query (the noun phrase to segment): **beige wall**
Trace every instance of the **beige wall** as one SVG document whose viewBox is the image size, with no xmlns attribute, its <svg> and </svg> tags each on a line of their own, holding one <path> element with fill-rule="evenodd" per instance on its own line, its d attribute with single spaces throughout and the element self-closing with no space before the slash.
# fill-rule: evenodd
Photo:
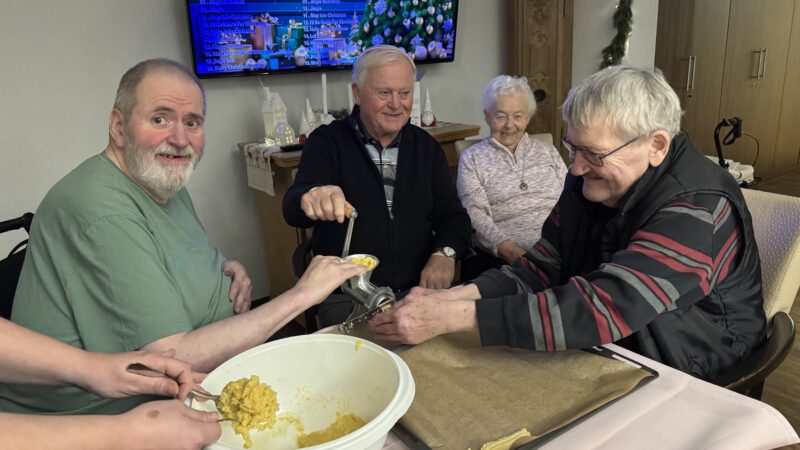
<svg viewBox="0 0 800 450">
<path fill-rule="evenodd" d="M 189 43 L 183 0 L 14 0 L 4 1 L 0 18 L 0 54 L 3 60 L 0 75 L 0 221 L 36 208 L 51 185 L 82 161 L 102 150 L 107 142 L 107 117 L 119 78 L 126 69 L 143 58 L 166 57 L 190 63 Z M 227 257 L 241 260 L 252 273 L 256 298 L 267 294 L 266 266 L 253 194 L 245 185 L 243 165 L 235 150 L 235 143 L 262 138 L 259 82 L 254 77 L 207 80 L 205 84 L 208 96 L 207 140 L 206 155 L 188 186 L 211 240 Z M 483 125 L 479 94 L 486 81 L 503 71 L 506 65 L 505 38 L 505 0 L 461 0 L 455 63 L 421 66 L 427 72 L 422 89 L 429 88 L 438 119 Z M 295 125 L 306 96 L 318 107 L 322 107 L 319 74 L 293 74 L 262 78 L 270 87 L 280 93 L 289 108 L 289 120 Z M 329 107 L 345 107 L 347 72 L 333 72 L 328 75 Z M 0 254 L 9 250 L 12 244 L 24 237 L 22 233 L 0 236 Z"/>
<path fill-rule="evenodd" d="M 610 43 L 616 32 L 612 22 L 612 17 L 620 0 L 574 0 L 573 43 L 573 63 L 572 84 L 574 85 L 598 70 L 603 49 Z M 654 64 L 658 4 L 658 0 L 636 0 L 632 2 L 633 28 L 629 41 L 629 48 L 622 63 L 643 68 L 652 68 Z"/>
</svg>

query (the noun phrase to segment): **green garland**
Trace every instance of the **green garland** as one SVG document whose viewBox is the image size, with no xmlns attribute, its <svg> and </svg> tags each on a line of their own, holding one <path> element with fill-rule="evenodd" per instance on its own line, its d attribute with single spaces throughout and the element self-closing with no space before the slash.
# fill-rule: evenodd
<svg viewBox="0 0 800 450">
<path fill-rule="evenodd" d="M 631 7 L 633 0 L 620 0 L 613 17 L 613 22 L 617 32 L 609 45 L 602 50 L 602 60 L 600 69 L 615 65 L 619 65 L 625 55 L 626 47 L 632 29 L 633 19 L 633 15 Z"/>
</svg>

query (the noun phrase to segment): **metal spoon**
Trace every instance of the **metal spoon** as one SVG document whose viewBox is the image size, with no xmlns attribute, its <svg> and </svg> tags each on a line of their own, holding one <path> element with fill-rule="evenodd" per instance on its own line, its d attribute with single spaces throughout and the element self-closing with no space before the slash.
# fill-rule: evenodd
<svg viewBox="0 0 800 450">
<path fill-rule="evenodd" d="M 216 405 L 216 402 L 220 400 L 220 395 L 216 395 L 201 391 L 193 388 L 190 392 L 193 396 L 200 397 L 205 399 L 214 401 Z"/>
<path fill-rule="evenodd" d="M 191 389 L 190 393 L 196 397 L 200 397 L 200 398 L 213 401 L 217 410 L 221 413 L 218 403 L 221 395 L 216 395 L 205 392 L 195 389 Z M 229 421 L 233 422 L 242 423 L 240 419 L 232 417 L 220 417 L 216 422 L 222 422 Z"/>
<path fill-rule="evenodd" d="M 145 376 L 170 378 L 167 375 L 160 371 L 151 368 L 141 363 L 133 363 L 126 368 L 130 372 Z M 220 399 L 220 395 L 215 395 L 192 388 L 189 392 L 194 396 L 213 401 L 218 410 L 217 403 Z M 241 423 L 239 419 L 228 417 L 222 417 L 216 422 L 231 421 Z"/>
</svg>

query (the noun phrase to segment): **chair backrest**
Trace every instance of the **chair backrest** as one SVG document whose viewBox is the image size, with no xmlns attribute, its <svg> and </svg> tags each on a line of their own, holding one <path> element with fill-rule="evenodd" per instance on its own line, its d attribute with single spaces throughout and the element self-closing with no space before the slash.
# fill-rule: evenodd
<svg viewBox="0 0 800 450">
<path fill-rule="evenodd" d="M 778 311 L 789 313 L 800 286 L 800 198 L 749 189 L 742 189 L 745 199 L 752 216 L 755 238 L 759 249 L 762 271 L 762 286 L 764 298 L 764 309 L 769 322 Z"/>
<path fill-rule="evenodd" d="M 8 255 L 0 260 L 0 316 L 9 320 L 10 316 L 13 300 L 24 260 L 26 251 L 27 239 L 14 246 Z M 33 213 L 27 213 L 20 217 L 0 222 L 0 233 L 22 229 L 29 233 L 33 217 Z"/>
<path fill-rule="evenodd" d="M 482 139 L 478 138 L 473 139 L 464 139 L 453 142 L 457 155 L 460 156 L 464 149 L 481 141 Z M 530 135 L 531 138 L 536 139 L 548 144 L 553 144 L 553 135 L 550 133 L 539 133 Z"/>
<path fill-rule="evenodd" d="M 734 391 L 757 399 L 761 398 L 765 378 L 778 368 L 788 355 L 792 348 L 796 332 L 794 323 L 790 316 L 782 311 L 777 311 L 773 317 L 771 332 L 763 344 L 756 348 L 739 363 L 712 381 L 713 383 Z"/>
<path fill-rule="evenodd" d="M 481 141 L 481 139 L 461 139 L 463 140 L 458 140 L 454 142 L 454 146 L 456 151 L 457 156 L 461 157 L 460 156 L 464 149 Z"/>
<path fill-rule="evenodd" d="M 538 134 L 533 134 L 532 133 L 531 138 L 536 139 L 548 144 L 553 145 L 553 135 L 550 133 L 536 133 Z"/>
</svg>

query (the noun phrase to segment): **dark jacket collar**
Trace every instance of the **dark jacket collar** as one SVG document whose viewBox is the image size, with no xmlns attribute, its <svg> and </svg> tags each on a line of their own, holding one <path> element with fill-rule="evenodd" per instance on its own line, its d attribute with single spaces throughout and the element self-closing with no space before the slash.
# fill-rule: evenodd
<svg viewBox="0 0 800 450">
<path fill-rule="evenodd" d="M 360 109 L 359 105 L 354 105 L 353 109 L 348 119 L 351 125 L 356 131 L 361 140 L 365 144 L 371 144 L 377 149 L 381 150 L 385 148 L 393 148 L 391 147 L 399 148 L 403 133 L 403 131 L 408 124 L 408 123 L 403 127 L 397 135 L 387 147 L 383 147 L 379 141 L 370 135 L 360 117 Z"/>
</svg>

